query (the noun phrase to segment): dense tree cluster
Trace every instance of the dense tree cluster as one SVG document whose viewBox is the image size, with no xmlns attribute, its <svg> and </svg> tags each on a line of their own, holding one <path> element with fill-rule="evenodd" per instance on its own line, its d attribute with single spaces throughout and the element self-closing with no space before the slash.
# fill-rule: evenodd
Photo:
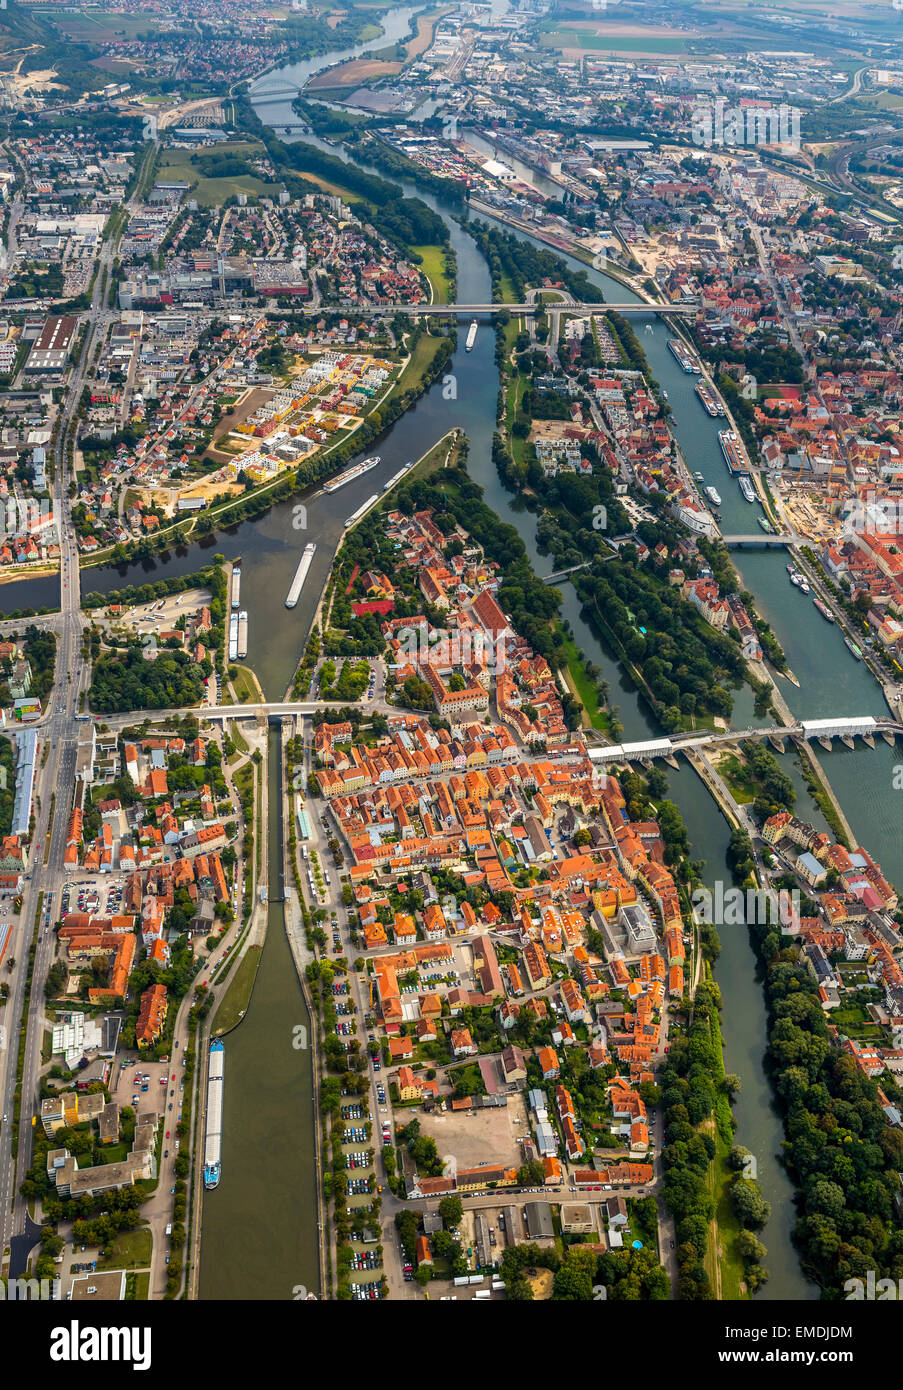
<svg viewBox="0 0 903 1390">
<path fill-rule="evenodd" d="M 602 302 L 602 291 L 590 281 L 585 271 L 573 269 L 558 256 L 506 232 L 482 222 L 469 223 L 469 229 L 487 260 L 491 276 L 494 299 L 504 300 L 507 296 L 502 294 L 503 279 L 507 280 L 517 302 L 522 302 L 526 288 L 540 286 L 545 279 L 563 285 L 578 301 L 591 303 Z"/>
<path fill-rule="evenodd" d="M 617 1301 L 665 1300 L 670 1296 L 667 1273 L 657 1260 L 654 1249 L 610 1251 L 600 1255 L 594 1246 L 577 1242 L 566 1246 L 563 1257 L 555 1247 L 543 1247 L 530 1243 L 507 1247 L 501 1256 L 500 1275 L 506 1286 L 506 1297 L 512 1301 L 531 1301 L 533 1297 L 530 1277 L 543 1269 L 554 1274 L 552 1301 L 594 1301 L 599 1286 L 604 1286 L 609 1299 Z"/>
<path fill-rule="evenodd" d="M 901 1189 L 900 1171 L 903 1166 L 903 1133 L 889 1125 L 878 1098 L 879 1081 L 868 1078 L 851 1057 L 834 1044 L 818 994 L 818 985 L 800 957 L 797 945 L 782 937 L 774 924 L 751 925 L 765 976 L 770 1021 L 768 1055 L 785 1129 L 784 1161 L 798 1191 L 798 1216 L 793 1237 L 801 1252 L 803 1269 L 831 1298 L 843 1297 L 845 1281 L 875 1271 L 877 1277 L 903 1278 L 903 1234 L 896 1213 Z M 894 1081 L 886 1076 L 880 1082 L 895 1095 Z"/>
<path fill-rule="evenodd" d="M 782 810 L 792 810 L 797 795 L 792 780 L 782 769 L 774 753 L 762 744 L 750 739 L 742 744 L 742 750 L 759 791 L 754 803 L 755 814 L 762 821 Z"/>
<path fill-rule="evenodd" d="M 715 1112 L 715 1122 L 724 1139 L 729 1138 L 731 1122 L 723 1084 L 720 1032 L 718 1026 L 719 992 L 715 983 L 705 982 L 696 991 L 692 1016 L 686 1033 L 672 1033 L 668 1061 L 659 1076 L 664 1110 L 663 1191 L 667 1205 L 674 1218 L 677 1243 L 678 1297 L 693 1300 L 712 1298 L 711 1284 L 704 1264 L 709 1228 L 715 1213 L 715 1201 L 709 1189 L 710 1166 L 717 1149 L 711 1125 L 702 1128 Z M 767 1202 L 763 1207 L 757 1198 L 758 1188 L 753 1179 L 740 1176 L 743 1192 L 732 1193 L 735 1211 L 742 1225 L 762 1224 L 767 1217 Z M 759 1284 L 768 1276 L 752 1258 L 752 1246 L 747 1242 L 748 1254 L 747 1279 Z"/>
<path fill-rule="evenodd" d="M 160 649 L 155 660 L 146 660 L 141 645 L 131 645 L 123 654 L 103 655 L 95 662 L 89 696 L 90 708 L 100 713 L 113 713 L 144 709 L 165 709 L 199 704 L 204 692 L 204 678 L 201 668 L 186 651 Z"/>
<path fill-rule="evenodd" d="M 733 703 L 729 687 L 740 684 L 746 666 L 737 644 L 707 623 L 696 608 L 646 566 L 637 566 L 631 547 L 624 547 L 615 558 L 575 575 L 575 586 L 593 623 L 620 657 L 633 664 L 641 674 L 645 692 L 666 731 L 680 728 L 688 715 L 707 714 L 729 717 Z"/>
</svg>

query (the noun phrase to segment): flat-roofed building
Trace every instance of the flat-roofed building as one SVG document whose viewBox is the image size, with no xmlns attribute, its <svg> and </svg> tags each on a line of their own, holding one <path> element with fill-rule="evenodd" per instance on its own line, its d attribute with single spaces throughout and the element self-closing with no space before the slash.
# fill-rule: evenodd
<svg viewBox="0 0 903 1390">
<path fill-rule="evenodd" d="M 77 327 L 77 320 L 74 316 L 65 315 L 58 317 L 48 317 L 42 326 L 41 331 L 30 352 L 24 368 L 25 375 L 60 375 L 66 367 Z"/>
</svg>

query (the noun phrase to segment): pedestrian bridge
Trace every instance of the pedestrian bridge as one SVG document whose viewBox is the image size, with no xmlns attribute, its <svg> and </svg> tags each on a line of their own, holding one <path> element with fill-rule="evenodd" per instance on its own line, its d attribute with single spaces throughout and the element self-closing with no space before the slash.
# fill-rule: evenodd
<svg viewBox="0 0 903 1390">
<path fill-rule="evenodd" d="M 547 575 L 542 578 L 542 582 L 546 584 L 552 584 L 567 577 L 572 574 L 590 566 L 593 562 L 588 560 L 580 563 L 569 568 Z"/>
</svg>

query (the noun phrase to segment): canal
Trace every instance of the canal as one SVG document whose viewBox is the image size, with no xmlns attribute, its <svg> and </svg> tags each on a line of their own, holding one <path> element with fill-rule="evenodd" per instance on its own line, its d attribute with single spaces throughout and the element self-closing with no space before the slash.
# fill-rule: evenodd
<svg viewBox="0 0 903 1390">
<path fill-rule="evenodd" d="M 292 1300 L 298 1287 L 318 1293 L 319 1286 L 314 1149 L 314 1089 L 310 1049 L 296 1044 L 310 1038 L 310 1021 L 283 925 L 281 734 L 272 726 L 268 738 L 268 779 L 269 783 L 267 935 L 247 1015 L 225 1039 L 224 1136 L 222 1175 L 217 1189 L 204 1193 L 199 1289 L 200 1299 Z"/>
</svg>

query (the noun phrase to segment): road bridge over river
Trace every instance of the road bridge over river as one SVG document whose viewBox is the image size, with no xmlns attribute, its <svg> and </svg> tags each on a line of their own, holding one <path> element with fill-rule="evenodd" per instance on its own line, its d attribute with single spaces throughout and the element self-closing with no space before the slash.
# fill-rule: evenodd
<svg viewBox="0 0 903 1390">
<path fill-rule="evenodd" d="M 449 304 L 427 303 L 414 305 L 405 303 L 357 304 L 345 302 L 330 307 L 330 312 L 357 313 L 370 317 L 403 314 L 415 317 L 426 316 L 471 317 L 480 314 L 490 314 L 505 310 L 515 315 L 530 316 L 549 311 L 579 316 L 612 312 L 631 317 L 695 317 L 697 306 L 695 301 L 679 304 L 653 304 L 641 302 L 619 303 L 588 303 L 567 301 L 543 302 L 536 300 L 521 302 L 509 302 L 466 304 L 458 303 Z M 299 305 L 291 307 L 294 314 L 323 316 L 323 305 Z M 285 317 L 285 311 L 270 310 L 271 317 Z"/>
<path fill-rule="evenodd" d="M 856 737 L 873 747 L 876 734 L 892 744 L 897 736 L 903 737 L 903 722 L 894 717 L 838 716 L 782 725 L 712 731 L 686 731 L 637 743 L 592 744 L 589 749 L 591 759 L 598 763 L 647 762 L 657 758 L 672 758 L 681 751 L 704 750 L 726 744 L 734 744 L 749 740 L 770 742 L 774 746 L 782 748 L 786 742 L 818 742 L 829 750 L 834 739 L 840 739 L 847 747 L 853 747 Z M 262 719 L 267 721 L 310 716 L 318 711 L 336 710 L 336 701 L 280 701 L 210 706 L 191 710 L 179 709 L 152 711 L 144 710 L 93 717 L 115 731 L 183 719 L 186 714 L 192 714 L 201 722 L 221 723 Z M 566 747 L 549 750 L 549 758 L 566 757 L 574 751 Z M 383 706 L 383 711 L 393 712 L 394 707 Z"/>
</svg>

